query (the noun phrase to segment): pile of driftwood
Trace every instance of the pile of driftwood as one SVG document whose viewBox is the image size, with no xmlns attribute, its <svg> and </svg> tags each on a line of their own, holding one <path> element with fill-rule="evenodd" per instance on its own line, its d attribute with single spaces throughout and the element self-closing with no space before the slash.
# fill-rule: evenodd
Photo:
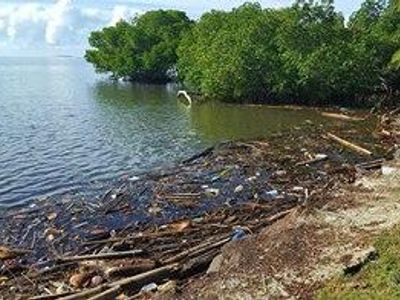
<svg viewBox="0 0 400 300">
<path fill-rule="evenodd" d="M 366 171 L 380 168 L 383 162 L 381 155 L 387 150 L 376 144 L 371 137 L 372 127 L 367 138 L 358 127 L 339 125 L 335 127 L 317 127 L 311 124 L 306 124 L 301 128 L 272 137 L 267 141 L 225 143 L 208 149 L 171 168 L 136 175 L 98 199 L 84 201 L 75 199 L 45 200 L 34 203 L 30 207 L 11 211 L 0 219 L 0 233 L 2 237 L 0 248 L 0 298 L 14 299 L 139 299 L 154 292 L 163 293 L 177 293 L 190 278 L 206 272 L 210 264 L 226 243 L 239 243 L 241 239 L 251 236 L 296 209 L 321 207 L 331 203 L 338 203 L 339 192 L 343 186 L 354 182 L 360 170 Z M 360 128 L 364 131 L 367 127 L 364 123 Z"/>
</svg>

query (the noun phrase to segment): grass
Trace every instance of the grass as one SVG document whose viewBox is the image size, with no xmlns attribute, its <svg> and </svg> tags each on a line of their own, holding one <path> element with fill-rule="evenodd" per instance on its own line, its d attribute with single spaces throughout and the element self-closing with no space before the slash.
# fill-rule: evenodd
<svg viewBox="0 0 400 300">
<path fill-rule="evenodd" d="M 335 279 L 330 282 L 320 291 L 316 297 L 317 300 L 328 300 L 339 299 L 343 300 L 386 299 L 400 299 L 400 225 L 381 234 L 375 242 L 375 248 L 377 249 L 379 257 L 376 261 L 371 262 L 367 265 L 357 274 L 353 276 L 345 276 Z"/>
</svg>

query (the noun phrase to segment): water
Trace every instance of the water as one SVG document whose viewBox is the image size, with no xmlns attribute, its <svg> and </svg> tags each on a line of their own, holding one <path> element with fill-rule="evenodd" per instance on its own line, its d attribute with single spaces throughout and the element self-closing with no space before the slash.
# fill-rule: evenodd
<svg viewBox="0 0 400 300">
<path fill-rule="evenodd" d="M 175 100 L 176 87 L 172 85 L 166 86 L 144 86 L 110 82 L 94 73 L 90 65 L 78 58 L 0 58 L 0 207 L 7 207 L 29 203 L 33 199 L 48 196 L 72 195 L 93 196 L 100 195 L 115 181 L 146 169 L 174 162 L 219 141 L 263 137 L 280 130 L 303 122 L 307 119 L 320 119 L 316 112 L 305 110 L 299 111 L 253 106 L 240 106 L 216 104 L 206 104 L 189 109 Z"/>
</svg>

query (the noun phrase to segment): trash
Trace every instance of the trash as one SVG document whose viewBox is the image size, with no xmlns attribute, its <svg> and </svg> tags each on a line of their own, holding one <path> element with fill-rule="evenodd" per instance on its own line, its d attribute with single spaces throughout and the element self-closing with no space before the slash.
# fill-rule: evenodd
<svg viewBox="0 0 400 300">
<path fill-rule="evenodd" d="M 141 292 L 145 293 L 149 293 L 157 291 L 158 287 L 159 286 L 155 283 L 151 283 L 142 287 Z"/>
<path fill-rule="evenodd" d="M 400 174 L 400 168 L 393 167 L 391 166 L 383 165 L 381 170 L 382 174 L 382 175 L 387 176 L 396 174 Z"/>
<path fill-rule="evenodd" d="M 271 191 L 267 191 L 266 194 L 268 197 L 272 198 L 276 198 L 279 194 L 280 193 L 276 190 L 269 190 Z"/>
<path fill-rule="evenodd" d="M 282 177 L 286 175 L 287 173 L 287 171 L 283 170 L 279 170 L 274 173 L 274 174 L 279 177 Z"/>
<path fill-rule="evenodd" d="M 257 180 L 257 176 L 252 176 L 254 177 L 250 177 L 245 180 L 248 182 L 253 182 Z"/>
<path fill-rule="evenodd" d="M 47 215 L 47 219 L 50 221 L 52 221 L 56 219 L 58 215 L 56 214 L 58 213 L 52 212 L 54 213 L 49 213 L 51 214 Z"/>
<path fill-rule="evenodd" d="M 205 191 L 206 196 L 211 197 L 217 197 L 219 195 L 220 191 L 219 189 L 213 188 L 207 188 Z"/>
<path fill-rule="evenodd" d="M 295 192 L 303 192 L 304 190 L 304 188 L 302 187 L 296 186 L 292 188 L 292 191 Z"/>
<path fill-rule="evenodd" d="M 240 185 L 236 187 L 234 191 L 234 193 L 239 193 L 243 191 L 244 189 L 243 185 Z"/>
<path fill-rule="evenodd" d="M 140 180 L 140 177 L 136 176 L 133 176 L 128 179 L 130 182 L 136 182 Z"/>
<path fill-rule="evenodd" d="M 232 237 L 231 240 L 234 241 L 242 240 L 245 239 L 246 235 L 245 231 L 240 227 L 236 227 L 236 229 L 235 227 L 232 233 Z"/>
</svg>

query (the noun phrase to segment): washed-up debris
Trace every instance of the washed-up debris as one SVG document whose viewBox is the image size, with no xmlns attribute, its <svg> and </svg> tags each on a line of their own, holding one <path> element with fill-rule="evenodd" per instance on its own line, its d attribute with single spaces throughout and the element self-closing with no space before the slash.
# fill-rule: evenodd
<svg viewBox="0 0 400 300">
<path fill-rule="evenodd" d="M 209 148 L 178 165 L 168 168 L 155 170 L 131 177 L 114 189 L 109 190 L 100 200 L 63 198 L 38 201 L 32 207 L 10 210 L 0 220 L 0 233 L 5 250 L 0 262 L 0 293 L 8 299 L 19 297 L 37 299 L 113 299 L 117 297 L 140 297 L 150 293 L 173 290 L 193 276 L 205 273 L 226 244 L 247 238 L 286 216 L 306 207 L 321 207 L 337 200 L 341 186 L 355 181 L 357 169 L 368 170 L 372 165 L 382 163 L 382 156 L 367 158 L 357 152 L 350 151 L 345 153 L 334 144 L 320 139 L 329 130 L 308 124 L 306 137 L 296 130 L 272 137 L 267 141 L 225 143 Z M 345 130 L 340 127 L 328 129 L 345 137 L 354 136 L 354 127 Z"/>
</svg>

